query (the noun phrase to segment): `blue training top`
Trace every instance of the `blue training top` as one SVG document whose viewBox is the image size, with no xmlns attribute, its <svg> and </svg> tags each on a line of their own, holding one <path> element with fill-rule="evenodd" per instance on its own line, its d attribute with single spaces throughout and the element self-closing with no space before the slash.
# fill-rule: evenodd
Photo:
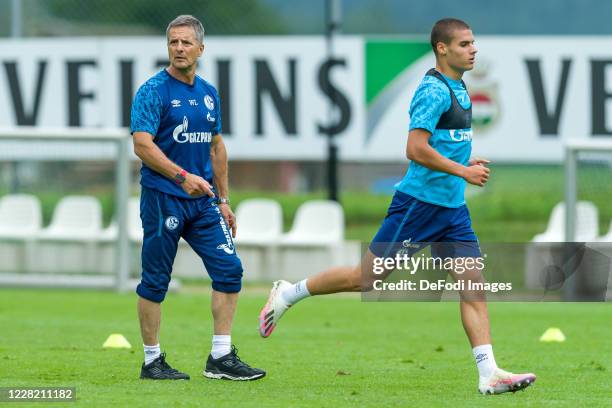
<svg viewBox="0 0 612 408">
<path fill-rule="evenodd" d="M 132 105 L 131 116 L 131 132 L 147 132 L 154 136 L 154 142 L 168 158 L 188 172 L 202 177 L 212 185 L 213 173 L 210 157 L 210 145 L 213 137 L 221 132 L 221 120 L 220 99 L 215 88 L 202 78 L 196 75 L 193 86 L 175 79 L 164 69 L 145 82 L 137 92 Z M 141 185 L 150 188 L 183 198 L 193 198 L 172 180 L 158 173 L 143 163 L 141 170 Z"/>
<path fill-rule="evenodd" d="M 439 79 L 430 75 L 426 75 L 417 89 L 411 103 L 410 110 L 410 130 L 419 128 L 430 132 L 429 145 L 442 155 L 463 165 L 467 165 L 471 154 L 472 129 L 435 129 L 442 115 L 451 108 L 451 97 L 449 88 Z M 466 181 L 460 177 L 443 172 L 433 170 L 412 161 L 403 179 L 395 186 L 397 190 L 410 195 L 422 201 L 446 207 L 455 208 L 465 204 L 464 194 Z M 444 76 L 462 108 L 467 109 L 472 105 L 468 94 L 461 81 Z"/>
</svg>

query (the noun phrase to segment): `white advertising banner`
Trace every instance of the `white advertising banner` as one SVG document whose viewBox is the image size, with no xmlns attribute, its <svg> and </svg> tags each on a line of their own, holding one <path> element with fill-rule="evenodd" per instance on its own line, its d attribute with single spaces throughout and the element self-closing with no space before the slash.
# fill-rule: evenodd
<svg viewBox="0 0 612 408">
<path fill-rule="evenodd" d="M 427 69 L 435 64 L 427 41 L 398 38 L 389 39 L 343 36 L 334 43 L 334 60 L 328 60 L 324 37 L 207 37 L 205 52 L 197 73 L 217 87 L 222 98 L 224 136 L 233 160 L 323 160 L 326 156 L 326 136 L 331 133 L 336 138 L 342 159 L 350 161 L 405 161 L 405 144 L 409 122 L 408 111 L 411 97 Z M 612 37 L 491 37 L 477 37 L 477 68 L 464 76 L 473 102 L 474 154 L 504 162 L 561 162 L 564 139 L 612 138 Z M 39 126 L 128 127 L 131 100 L 139 85 L 167 64 L 166 46 L 164 37 L 100 38 L 0 40 L 0 126 Z"/>
</svg>

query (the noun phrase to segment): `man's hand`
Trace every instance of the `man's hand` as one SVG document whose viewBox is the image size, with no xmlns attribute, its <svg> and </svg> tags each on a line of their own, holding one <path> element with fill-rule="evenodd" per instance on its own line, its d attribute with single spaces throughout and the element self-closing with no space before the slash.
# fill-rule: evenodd
<svg viewBox="0 0 612 408">
<path fill-rule="evenodd" d="M 489 160 L 482 158 L 477 157 L 469 160 L 468 166 L 481 165 L 486 165 L 490 163 L 490 160 Z"/>
<path fill-rule="evenodd" d="M 469 161 L 469 166 L 465 168 L 463 177 L 467 182 L 471 184 L 476 185 L 483 187 L 488 180 L 490 173 L 490 169 L 484 166 L 484 164 L 488 163 L 488 160 L 480 159 L 474 159 Z"/>
<path fill-rule="evenodd" d="M 237 225 L 236 218 L 229 204 L 222 204 L 217 205 L 226 223 L 231 229 L 232 233 L 232 237 L 234 238 L 236 237 Z"/>
<path fill-rule="evenodd" d="M 193 174 L 188 173 L 185 177 L 185 181 L 180 185 L 186 193 L 193 197 L 198 197 L 202 196 L 207 195 L 212 198 L 214 195 L 211 185 L 207 181 L 201 177 Z"/>
</svg>

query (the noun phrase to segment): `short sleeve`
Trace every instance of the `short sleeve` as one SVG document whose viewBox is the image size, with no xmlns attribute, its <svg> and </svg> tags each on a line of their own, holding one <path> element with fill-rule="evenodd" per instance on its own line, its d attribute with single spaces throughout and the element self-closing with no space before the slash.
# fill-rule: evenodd
<svg viewBox="0 0 612 408">
<path fill-rule="evenodd" d="M 156 89 L 148 84 L 144 84 L 137 92 L 132 104 L 131 113 L 131 132 L 147 132 L 156 137 L 159 128 L 162 111 L 162 104 L 161 99 Z"/>
<path fill-rule="evenodd" d="M 433 134 L 441 115 L 449 109 L 451 104 L 450 93 L 447 87 L 438 80 L 432 77 L 432 79 L 426 78 L 418 87 L 412 100 L 410 108 L 410 124 L 409 129 L 411 130 L 419 128 L 424 129 Z"/>
</svg>

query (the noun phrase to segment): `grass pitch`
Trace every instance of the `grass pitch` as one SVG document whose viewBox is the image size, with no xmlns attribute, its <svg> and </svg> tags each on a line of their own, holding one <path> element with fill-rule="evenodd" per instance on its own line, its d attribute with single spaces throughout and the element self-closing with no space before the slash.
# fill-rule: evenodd
<svg viewBox="0 0 612 408">
<path fill-rule="evenodd" d="M 457 303 L 362 303 L 357 296 L 330 296 L 306 300 L 288 312 L 270 339 L 260 339 L 256 330 L 258 313 L 266 298 L 263 290 L 248 288 L 240 299 L 233 338 L 244 361 L 267 370 L 268 376 L 260 381 L 241 383 L 204 379 L 200 373 L 210 348 L 211 324 L 208 289 L 170 294 L 163 306 L 161 344 L 171 364 L 193 376 L 191 381 L 175 382 L 142 381 L 138 379 L 142 355 L 135 305 L 136 295 L 92 291 L 0 290 L 0 387 L 75 386 L 78 402 L 62 406 L 309 406 L 313 407 L 362 406 L 534 406 L 611 406 L 610 394 L 612 362 L 611 304 L 511 303 L 491 303 L 490 310 L 496 358 L 501 367 L 514 371 L 533 371 L 539 376 L 536 384 L 523 392 L 493 396 L 481 396 L 476 392 L 477 374 L 460 322 Z M 110 333 L 122 333 L 132 344 L 133 350 L 103 350 L 101 345 Z M 568 337 L 566 343 L 542 344 L 537 339 L 550 326 L 560 327 Z"/>
</svg>

